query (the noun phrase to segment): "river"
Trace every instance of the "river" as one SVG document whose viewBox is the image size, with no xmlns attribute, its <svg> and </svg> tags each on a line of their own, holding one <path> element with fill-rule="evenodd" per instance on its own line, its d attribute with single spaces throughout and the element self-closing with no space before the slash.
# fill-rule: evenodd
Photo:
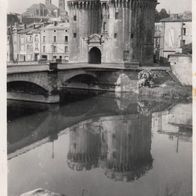
<svg viewBox="0 0 196 196">
<path fill-rule="evenodd" d="M 38 188 L 42 188 L 69 196 L 131 196 L 188 196 L 192 195 L 192 103 L 178 102 L 167 100 L 160 100 L 144 99 L 129 95 L 116 95 L 113 93 L 107 93 L 81 100 L 70 101 L 66 103 L 58 105 L 49 105 L 12 101 L 8 101 L 8 196 L 18 196 L 23 193 Z"/>
</svg>

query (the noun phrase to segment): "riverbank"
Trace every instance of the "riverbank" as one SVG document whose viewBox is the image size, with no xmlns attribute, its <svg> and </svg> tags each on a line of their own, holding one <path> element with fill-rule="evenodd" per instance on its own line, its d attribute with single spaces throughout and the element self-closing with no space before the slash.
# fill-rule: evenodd
<svg viewBox="0 0 196 196">
<path fill-rule="evenodd" d="M 189 100 L 193 99 L 192 98 L 192 87 L 188 86 L 183 86 L 176 82 L 170 80 L 170 81 L 165 82 L 152 88 L 146 87 L 141 87 L 139 90 L 139 96 L 147 96 L 160 98 L 169 99 Z"/>
</svg>

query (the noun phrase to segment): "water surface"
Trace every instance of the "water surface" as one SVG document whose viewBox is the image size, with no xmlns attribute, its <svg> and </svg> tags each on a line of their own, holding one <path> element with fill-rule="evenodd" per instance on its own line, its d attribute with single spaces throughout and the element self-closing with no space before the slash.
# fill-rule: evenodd
<svg viewBox="0 0 196 196">
<path fill-rule="evenodd" d="M 187 196 L 192 195 L 192 103 L 176 103 L 166 100 L 165 101 L 141 100 L 134 96 L 116 96 L 110 93 L 91 98 L 62 105 L 51 105 L 51 106 L 21 102 L 8 101 L 8 190 L 9 196 L 15 196 L 37 188 L 43 188 L 55 192 L 62 193 L 69 196 L 106 196 L 110 195 L 117 196 L 163 196 L 170 195 Z"/>
</svg>

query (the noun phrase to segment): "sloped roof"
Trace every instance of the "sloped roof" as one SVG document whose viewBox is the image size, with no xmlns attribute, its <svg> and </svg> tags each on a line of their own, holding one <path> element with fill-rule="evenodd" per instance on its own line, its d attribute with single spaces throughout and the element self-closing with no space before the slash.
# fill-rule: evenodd
<svg viewBox="0 0 196 196">
<path fill-rule="evenodd" d="M 45 4 L 41 3 L 37 3 L 39 4 L 34 4 L 30 6 L 27 10 L 31 10 L 35 9 L 46 8 Z"/>
<path fill-rule="evenodd" d="M 58 9 L 54 4 L 48 4 L 50 5 L 45 5 L 45 7 L 51 11 Z"/>
<path fill-rule="evenodd" d="M 56 27 L 54 24 L 50 24 L 44 27 L 41 28 L 44 29 L 65 29 L 69 28 L 69 23 L 57 23 Z"/>
</svg>

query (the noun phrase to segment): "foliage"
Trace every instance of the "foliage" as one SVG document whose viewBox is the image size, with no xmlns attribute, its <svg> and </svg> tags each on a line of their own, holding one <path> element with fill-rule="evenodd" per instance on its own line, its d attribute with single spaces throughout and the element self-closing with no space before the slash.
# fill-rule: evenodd
<svg viewBox="0 0 196 196">
<path fill-rule="evenodd" d="M 164 18 L 168 18 L 169 16 L 169 15 L 165 9 L 161 9 L 159 13 L 156 9 L 155 12 L 155 22 L 159 22 L 160 20 Z"/>
<path fill-rule="evenodd" d="M 15 14 L 7 14 L 7 26 L 14 25 L 15 23 L 19 23 L 20 22 L 18 16 Z"/>
<path fill-rule="evenodd" d="M 156 77 L 156 76 L 152 71 L 148 70 L 142 70 L 142 71 L 138 73 L 138 88 L 142 87 L 143 86 L 153 87 L 154 85 L 154 80 Z"/>
</svg>

